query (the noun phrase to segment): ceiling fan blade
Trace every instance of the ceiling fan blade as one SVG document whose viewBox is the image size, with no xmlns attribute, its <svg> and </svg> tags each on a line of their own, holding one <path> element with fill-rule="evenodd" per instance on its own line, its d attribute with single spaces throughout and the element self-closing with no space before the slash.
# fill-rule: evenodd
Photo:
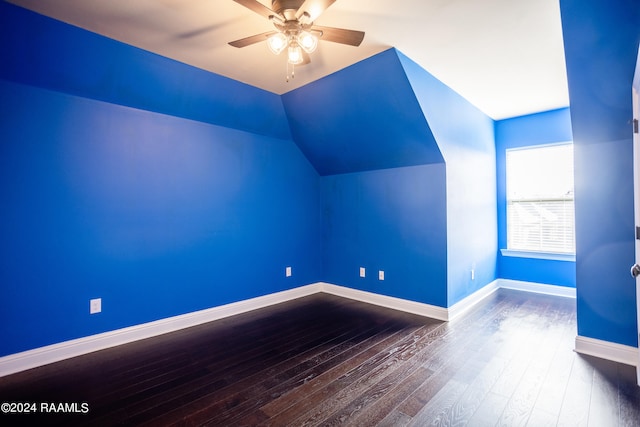
<svg viewBox="0 0 640 427">
<path fill-rule="evenodd" d="M 306 0 L 299 8 L 296 14 L 296 19 L 300 19 L 306 11 L 309 16 L 309 21 L 313 21 L 330 6 L 337 0 Z"/>
<path fill-rule="evenodd" d="M 359 46 L 363 40 L 365 33 L 361 31 L 351 30 L 338 28 L 319 26 L 313 25 L 312 30 L 317 30 L 322 32 L 321 40 L 324 40 L 332 42 L 354 46 Z"/>
<path fill-rule="evenodd" d="M 232 0 L 239 4 L 266 18 L 269 20 L 271 16 L 280 16 L 273 11 L 256 0 Z"/>
<path fill-rule="evenodd" d="M 245 47 L 259 42 L 266 41 L 268 37 L 276 33 L 276 30 L 267 32 L 255 35 L 241 39 L 230 42 L 228 44 L 234 47 L 239 48 Z"/>
</svg>

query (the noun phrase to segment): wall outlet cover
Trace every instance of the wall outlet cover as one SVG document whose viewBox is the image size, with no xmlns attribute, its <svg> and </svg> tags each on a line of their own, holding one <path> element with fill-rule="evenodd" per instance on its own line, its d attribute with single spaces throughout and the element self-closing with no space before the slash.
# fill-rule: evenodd
<svg viewBox="0 0 640 427">
<path fill-rule="evenodd" d="M 100 313 L 102 309 L 101 304 L 101 298 L 96 298 L 98 299 L 91 299 L 90 302 L 90 314 L 93 314 Z"/>
</svg>

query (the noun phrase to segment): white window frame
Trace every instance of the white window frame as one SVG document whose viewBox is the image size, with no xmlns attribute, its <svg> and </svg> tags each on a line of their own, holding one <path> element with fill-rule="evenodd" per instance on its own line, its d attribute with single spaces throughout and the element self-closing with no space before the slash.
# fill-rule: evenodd
<svg viewBox="0 0 640 427">
<path fill-rule="evenodd" d="M 509 187 L 509 153 L 516 151 L 530 151 L 568 145 L 572 145 L 571 141 L 560 143 L 539 145 L 507 149 L 505 153 L 506 222 L 507 248 L 501 250 L 503 255 L 510 256 L 575 261 L 575 224 L 573 187 L 570 192 L 564 195 L 525 196 L 521 197 L 514 196 Z M 513 210 L 520 205 L 520 210 L 527 209 L 529 213 L 534 212 L 540 213 L 540 217 L 534 216 L 534 221 L 530 224 L 533 228 L 533 237 L 541 239 L 537 246 L 531 241 L 527 241 L 526 225 L 520 224 L 516 230 L 513 224 Z M 551 223 L 543 217 L 551 211 L 555 211 L 566 221 L 568 216 L 572 219 L 569 227 Z M 550 227 L 559 227 L 565 235 L 564 242 L 553 237 L 548 242 L 544 242 L 544 238 L 550 236 L 549 231 L 554 232 Z M 558 204 L 562 204 L 562 211 L 558 210 Z M 566 239 L 572 239 L 571 243 L 567 243 Z"/>
</svg>

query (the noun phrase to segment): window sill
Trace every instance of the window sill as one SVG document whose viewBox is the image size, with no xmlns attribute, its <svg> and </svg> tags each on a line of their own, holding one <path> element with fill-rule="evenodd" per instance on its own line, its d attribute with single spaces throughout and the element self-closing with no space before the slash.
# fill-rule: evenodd
<svg viewBox="0 0 640 427">
<path fill-rule="evenodd" d="M 526 251 L 504 249 L 500 249 L 502 256 L 512 257 L 529 258 L 551 260 L 564 261 L 575 262 L 576 260 L 575 254 L 553 253 L 544 252 Z"/>
</svg>

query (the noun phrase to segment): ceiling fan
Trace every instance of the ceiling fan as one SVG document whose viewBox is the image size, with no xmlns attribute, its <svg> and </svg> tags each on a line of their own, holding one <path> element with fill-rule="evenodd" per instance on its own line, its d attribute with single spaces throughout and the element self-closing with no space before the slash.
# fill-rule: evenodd
<svg viewBox="0 0 640 427">
<path fill-rule="evenodd" d="M 337 0 L 271 0 L 272 7 L 268 8 L 257 0 L 233 0 L 237 3 L 268 19 L 273 23 L 275 30 L 258 34 L 230 42 L 231 46 L 240 48 L 264 41 L 266 41 L 270 50 L 277 55 L 286 49 L 288 56 L 287 65 L 303 65 L 310 62 L 309 54 L 315 50 L 319 39 L 352 46 L 359 46 L 364 38 L 365 33 L 360 31 L 314 25 L 314 21 Z"/>
</svg>

